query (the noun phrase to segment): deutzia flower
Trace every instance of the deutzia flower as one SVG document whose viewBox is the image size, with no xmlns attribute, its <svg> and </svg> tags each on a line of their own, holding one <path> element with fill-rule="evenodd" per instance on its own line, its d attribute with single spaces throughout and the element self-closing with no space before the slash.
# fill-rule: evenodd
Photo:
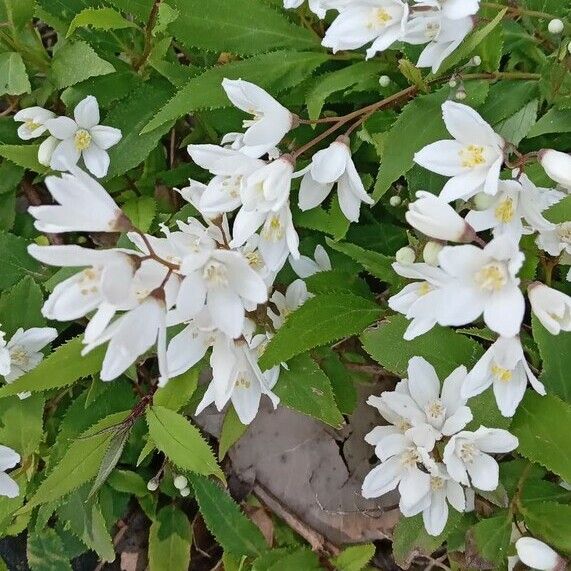
<svg viewBox="0 0 571 571">
<path fill-rule="evenodd" d="M 470 398 L 476 396 L 492 385 L 498 407 L 503 416 L 512 417 L 523 397 L 529 381 L 534 390 L 542 395 L 546 394 L 545 387 L 535 376 L 527 363 L 519 337 L 501 337 L 490 346 L 490 347 L 479 360 L 467 376 L 462 389 L 462 398 Z"/>
<path fill-rule="evenodd" d="M 222 86 L 233 105 L 245 112 L 253 115 L 253 119 L 244 121 L 244 126 L 247 130 L 244 134 L 243 140 L 244 146 L 239 150 L 244 154 L 257 158 L 265 154 L 279 144 L 283 138 L 293 126 L 294 118 L 292 114 L 263 89 L 252 83 L 241 80 L 232 80 L 224 78 Z"/>
<path fill-rule="evenodd" d="M 314 208 L 323 202 L 330 193 L 334 185 L 337 184 L 338 197 L 341 210 L 347 219 L 353 222 L 358 222 L 361 202 L 371 205 L 375 202 L 366 192 L 363 184 L 352 159 L 347 137 L 341 137 L 327 148 L 319 151 L 313 155 L 312 162 L 305 173 L 301 183 L 299 195 L 299 208 L 304 211 Z"/>
<path fill-rule="evenodd" d="M 117 144 L 123 138 L 120 130 L 112 127 L 99 125 L 100 119 L 99 106 L 96 97 L 88 96 L 77 105 L 74 110 L 74 119 L 62 116 L 48 120 L 46 125 L 51 135 L 61 141 L 52 154 L 50 166 L 56 170 L 70 170 L 69 167 L 76 165 L 82 156 L 86 167 L 97 179 L 106 176 L 110 163 L 110 159 L 107 150 Z"/>
<path fill-rule="evenodd" d="M 536 187 L 526 175 L 522 175 L 519 180 L 507 180 L 499 182 L 497 195 L 493 197 L 490 206 L 484 210 L 476 211 L 470 211 L 466 217 L 466 221 L 478 232 L 484 230 L 493 229 L 494 236 L 505 234 L 518 243 L 524 233 L 529 233 L 533 230 L 548 230 L 554 227 L 541 214 L 545 209 L 561 200 L 563 194 L 553 190 Z M 523 220 L 529 225 L 530 229 L 524 227 Z"/>
<path fill-rule="evenodd" d="M 293 256 L 289 256 L 289 262 L 293 270 L 299 278 L 305 279 L 319 272 L 331 271 L 332 267 L 330 259 L 325 249 L 322 245 L 317 245 L 315 249 L 313 259 L 307 256 L 300 255 L 298 259 L 293 258 Z"/>
<path fill-rule="evenodd" d="M 502 429 L 492 429 L 481 426 L 475 432 L 463 431 L 453 436 L 445 447 L 443 458 L 449 475 L 455 480 L 464 485 L 471 486 L 484 491 L 493 491 L 498 487 L 499 475 L 499 467 L 497 461 L 489 454 L 494 453 L 505 453 L 513 451 L 518 446 L 519 442 L 517 438 L 507 431 Z"/>
<path fill-rule="evenodd" d="M 27 210 L 36 219 L 35 226 L 40 232 L 53 233 L 82 231 L 93 232 L 124 232 L 132 229 L 131 223 L 104 188 L 94 179 L 77 167 L 70 167 L 70 174 L 64 173 L 61 177 L 51 176 L 46 178 L 45 182 L 52 196 L 59 204 L 53 205 L 32 206 Z"/>
<path fill-rule="evenodd" d="M 409 204 L 408 211 L 405 216 L 408 223 L 414 228 L 429 237 L 444 241 L 467 242 L 472 242 L 475 237 L 474 229 L 446 202 L 430 193 L 423 191 L 416 192 L 417 200 Z"/>
<path fill-rule="evenodd" d="M 14 121 L 23 123 L 17 130 L 19 138 L 26 141 L 40 137 L 47 131 L 46 123 L 55 117 L 54 113 L 41 107 L 36 106 L 23 109 L 18 112 L 14 115 Z"/>
<path fill-rule="evenodd" d="M 443 248 L 439 255 L 440 266 L 451 279 L 446 282 L 430 300 L 430 305 L 416 303 L 408 310 L 407 317 L 426 319 L 435 319 L 439 324 L 449 326 L 458 326 L 473 322 L 482 314 L 487 327 L 506 337 L 513 337 L 519 333 L 525 310 L 524 297 L 519 288 L 519 280 L 516 276 L 524 261 L 524 256 L 510 238 L 501 236 L 491 241 L 482 249 L 472 245 L 450 246 Z"/>
<path fill-rule="evenodd" d="M 309 6 L 310 10 L 314 13 L 321 19 L 325 18 L 327 7 L 329 0 L 309 0 Z M 300 7 L 304 2 L 304 0 L 284 0 L 284 9 L 294 9 Z"/>
<path fill-rule="evenodd" d="M 557 335 L 562 331 L 571 331 L 571 297 L 559 291 L 549 287 L 539 282 L 534 282 L 528 286 L 528 296 L 531 306 L 533 312 L 547 330 L 553 335 Z"/>
<path fill-rule="evenodd" d="M 6 345 L 7 343 L 5 339 L 5 332 L 0 330 L 0 375 L 4 376 L 9 374 L 11 366 L 11 360 L 10 353 Z"/>
<path fill-rule="evenodd" d="M 454 20 L 461 19 L 478 13 L 480 0 L 440 0 L 442 12 L 445 17 Z"/>
<path fill-rule="evenodd" d="M 293 282 L 287 287 L 285 295 L 278 291 L 274 291 L 269 300 L 277 310 L 277 314 L 273 311 L 272 306 L 268 307 L 268 313 L 275 330 L 279 329 L 285 322 L 288 316 L 294 311 L 304 304 L 311 295 L 307 290 L 307 286 L 303 280 L 299 279 Z"/>
<path fill-rule="evenodd" d="M 544 571 L 563 571 L 566 567 L 566 561 L 556 552 L 549 546 L 540 540 L 530 537 L 522 537 L 516 541 L 515 545 L 518 556 L 522 563 L 533 569 Z"/>
<path fill-rule="evenodd" d="M 481 191 L 494 196 L 497 192 L 500 171 L 504 158 L 503 151 L 505 142 L 482 118 L 477 112 L 468 106 L 447 100 L 442 106 L 443 118 L 449 132 L 455 139 L 435 142 L 425 147 L 414 156 L 415 162 L 426 169 L 451 178 L 444 187 L 440 195 L 442 199 L 448 202 L 461 198 L 466 200 Z"/>
<path fill-rule="evenodd" d="M 6 470 L 13 468 L 20 462 L 21 458 L 19 454 L 12 449 L 6 446 L 0 445 L 0 496 L 4 496 L 10 498 L 16 498 L 19 494 L 19 486 L 6 472 Z"/>
<path fill-rule="evenodd" d="M 558 151 L 548 149 L 539 152 L 539 159 L 541 164 L 550 178 L 568 190 L 571 190 L 571 155 Z"/>
<path fill-rule="evenodd" d="M 567 221 L 562 223 L 552 225 L 550 229 L 541 229 L 536 240 L 538 246 L 552 256 L 559 256 L 562 254 L 566 254 L 571 255 L 571 221 Z"/>
<path fill-rule="evenodd" d="M 341 50 L 352 50 L 373 42 L 371 46 L 367 51 L 367 58 L 373 57 L 377 52 L 385 50 L 404 35 L 409 9 L 408 5 L 400 0 L 357 0 L 349 4 L 337 17 L 327 31 L 322 43 L 324 47 L 332 48 L 334 53 Z"/>
<path fill-rule="evenodd" d="M 214 344 L 210 361 L 212 369 L 213 378 L 201 402 L 196 410 L 196 414 L 200 414 L 207 406 L 213 403 L 220 412 L 228 402 L 231 401 L 242 424 L 250 424 L 256 416 L 262 395 L 268 395 L 275 409 L 281 400 L 271 391 L 279 379 L 280 369 L 279 365 L 262 373 L 257 362 L 267 340 L 266 335 L 256 335 L 249 342 L 243 341 L 235 341 L 222 336 L 218 337 Z"/>
</svg>

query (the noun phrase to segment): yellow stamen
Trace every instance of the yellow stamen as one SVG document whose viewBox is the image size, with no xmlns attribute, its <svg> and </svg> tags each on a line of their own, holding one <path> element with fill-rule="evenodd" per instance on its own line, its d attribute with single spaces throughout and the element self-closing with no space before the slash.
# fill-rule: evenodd
<svg viewBox="0 0 571 571">
<path fill-rule="evenodd" d="M 85 150 L 89 148 L 91 144 L 92 138 L 91 134 L 87 130 L 81 129 L 75 133 L 74 140 L 74 144 L 77 150 L 81 151 Z"/>
<path fill-rule="evenodd" d="M 510 382 L 513 376 L 513 372 L 494 363 L 491 369 L 492 375 L 498 380 L 505 383 Z"/>
<path fill-rule="evenodd" d="M 475 282 L 481 289 L 492 292 L 500 290 L 507 284 L 508 278 L 507 270 L 504 265 L 498 262 L 494 262 L 483 266 L 475 275 Z"/>
<path fill-rule="evenodd" d="M 515 210 L 512 198 L 507 197 L 499 203 L 495 210 L 495 216 L 497 220 L 505 224 L 510 222 L 514 219 Z"/>
<path fill-rule="evenodd" d="M 468 168 L 473 168 L 482 165 L 486 163 L 485 153 L 485 149 L 483 146 L 475 145 L 470 145 L 462 149 L 460 152 L 459 151 L 462 166 Z"/>
</svg>

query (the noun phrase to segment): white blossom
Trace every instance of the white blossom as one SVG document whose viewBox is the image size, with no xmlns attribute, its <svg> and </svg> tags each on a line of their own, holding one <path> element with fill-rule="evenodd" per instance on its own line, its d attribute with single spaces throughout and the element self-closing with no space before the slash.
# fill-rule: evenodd
<svg viewBox="0 0 571 571">
<path fill-rule="evenodd" d="M 99 107 L 96 97 L 88 96 L 77 105 L 74 110 L 74 119 L 63 116 L 47 120 L 46 125 L 51 135 L 60 141 L 51 157 L 50 165 L 53 169 L 65 171 L 70 170 L 69 166 L 75 166 L 82 156 L 86 167 L 97 179 L 106 176 L 110 162 L 108 149 L 116 145 L 122 138 L 121 130 L 108 126 L 100 125 L 100 116 Z"/>
<path fill-rule="evenodd" d="M 23 123 L 18 128 L 18 135 L 21 140 L 30 140 L 43 136 L 48 129 L 46 125 L 47 122 L 56 116 L 53 112 L 37 106 L 26 108 L 21 110 L 14 115 L 14 121 Z"/>
<path fill-rule="evenodd" d="M 289 262 L 296 275 L 300 278 L 305 279 L 319 272 L 331 271 L 332 267 L 330 258 L 325 249 L 322 245 L 317 245 L 314 252 L 313 259 L 308 256 L 301 255 L 297 260 L 291 256 L 289 258 Z"/>
<path fill-rule="evenodd" d="M 6 473 L 7 470 L 16 466 L 21 460 L 20 455 L 12 449 L 6 446 L 0 445 L 0 496 L 4 496 L 10 498 L 16 498 L 19 494 L 19 487 L 16 481 Z"/>
<path fill-rule="evenodd" d="M 492 385 L 498 407 L 503 416 L 512 417 L 523 397 L 529 381 L 534 390 L 542 395 L 546 394 L 545 388 L 532 372 L 526 360 L 521 343 L 518 337 L 499 337 L 490 347 L 479 360 L 469 373 L 462 388 L 462 397 L 471 398 L 481 393 Z"/>
<path fill-rule="evenodd" d="M 442 199 L 448 202 L 461 198 L 467 199 L 482 191 L 494 196 L 497 192 L 500 171 L 504 158 L 503 151 L 505 142 L 482 118 L 478 113 L 468 106 L 447 100 L 442 106 L 443 116 L 447 129 L 454 139 L 435 142 L 425 147 L 415 155 L 414 159 L 416 163 L 431 171 L 451 178 L 445 185 L 440 195 Z"/>
<path fill-rule="evenodd" d="M 256 85 L 247 81 L 223 79 L 222 86 L 233 105 L 245 112 L 253 115 L 253 119 L 244 121 L 243 126 L 247 129 L 243 138 L 244 146 L 239 150 L 251 157 L 259 158 L 279 144 L 283 138 L 293 126 L 294 117 L 291 113 L 264 90 Z"/>
<path fill-rule="evenodd" d="M 347 219 L 353 222 L 358 222 L 361 202 L 371 205 L 375 203 L 366 191 L 352 159 L 347 138 L 341 137 L 326 149 L 321 150 L 313 155 L 312 162 L 305 173 L 301 183 L 299 195 L 299 208 L 304 211 L 314 208 L 323 202 L 330 193 L 334 185 L 337 184 L 337 193 L 341 210 Z"/>
<path fill-rule="evenodd" d="M 440 0 L 443 14 L 445 17 L 454 20 L 458 20 L 478 13 L 480 0 Z"/>
<path fill-rule="evenodd" d="M 571 297 L 559 291 L 549 287 L 539 282 L 534 282 L 528 286 L 528 296 L 531 306 L 533 312 L 547 330 L 553 335 L 557 335 L 562 331 L 571 331 Z"/>
<path fill-rule="evenodd" d="M 70 174 L 64 173 L 60 177 L 52 176 L 46 178 L 45 183 L 52 196 L 59 204 L 53 205 L 30 206 L 28 211 L 36 219 L 35 226 L 40 232 L 53 233 L 82 231 L 93 232 L 118 232 L 127 231 L 132 228 L 131 223 L 104 188 L 94 179 L 77 167 L 70 167 Z"/>
<path fill-rule="evenodd" d="M 288 316 L 302 305 L 311 295 L 308 291 L 305 283 L 302 279 L 297 279 L 288 286 L 286 290 L 285 295 L 279 291 L 275 290 L 270 298 L 271 304 L 276 308 L 277 313 L 273 311 L 272 306 L 268 306 L 268 315 L 272 322 L 274 329 L 279 329 L 285 322 Z"/>
<path fill-rule="evenodd" d="M 526 565 L 533 569 L 544 571 L 563 571 L 565 568 L 565 560 L 549 546 L 540 540 L 530 537 L 522 537 L 515 542 L 516 549 L 519 559 Z"/>
<path fill-rule="evenodd" d="M 496 453 L 505 453 L 513 451 L 519 444 L 518 439 L 507 431 L 502 429 L 492 429 L 481 426 L 475 432 L 463 431 L 453 436 L 445 446 L 443 458 L 449 475 L 458 482 L 467 486 L 471 486 L 484 491 L 493 491 L 498 487 L 499 473 L 499 467 L 497 461 L 489 454 Z"/>
<path fill-rule="evenodd" d="M 567 221 L 562 223 L 552 225 L 550 229 L 541 229 L 536 240 L 538 246 L 552 256 L 571 255 L 571 221 Z"/>
<path fill-rule="evenodd" d="M 314 13 L 322 20 L 325 16 L 328 8 L 337 7 L 336 4 L 342 4 L 344 0 L 337 0 L 337 2 L 334 0 L 308 0 L 310 10 Z M 300 7 L 304 2 L 304 0 L 284 0 L 284 8 L 289 9 L 294 9 Z M 345 0 L 344 4 L 345 3 L 349 0 Z"/>
<path fill-rule="evenodd" d="M 568 190 L 571 190 L 571 155 L 558 151 L 549 149 L 540 151 L 539 158 L 541 164 L 550 178 Z"/>
</svg>

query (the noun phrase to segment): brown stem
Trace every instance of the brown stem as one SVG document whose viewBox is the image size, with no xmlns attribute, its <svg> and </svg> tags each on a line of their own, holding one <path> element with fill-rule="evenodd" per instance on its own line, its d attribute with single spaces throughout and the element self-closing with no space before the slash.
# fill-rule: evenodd
<svg viewBox="0 0 571 571">
<path fill-rule="evenodd" d="M 153 45 L 153 31 L 157 21 L 160 5 L 163 0 L 154 0 L 145 29 L 145 39 L 144 50 L 139 60 L 134 65 L 135 71 L 139 72 L 146 64 L 151 52 Z"/>
</svg>

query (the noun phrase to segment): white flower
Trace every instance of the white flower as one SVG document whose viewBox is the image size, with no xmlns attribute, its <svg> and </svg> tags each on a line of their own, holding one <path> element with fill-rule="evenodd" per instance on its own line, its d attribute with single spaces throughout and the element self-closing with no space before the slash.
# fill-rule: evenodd
<svg viewBox="0 0 571 571">
<path fill-rule="evenodd" d="M 36 106 L 23 109 L 14 115 L 14 121 L 23 123 L 18 129 L 18 136 L 23 140 L 29 140 L 37 138 L 43 135 L 47 130 L 46 122 L 55 117 L 54 113 L 41 107 Z"/>
<path fill-rule="evenodd" d="M 440 382 L 433 366 L 422 357 L 412 357 L 408 364 L 408 394 L 403 391 L 386 392 L 382 394 L 383 402 L 386 406 L 400 417 L 405 419 L 414 427 L 422 426 L 426 433 L 425 438 L 430 441 L 428 448 L 432 448 L 436 440 L 440 440 L 444 436 L 451 436 L 464 428 L 473 418 L 470 410 L 466 405 L 466 398 L 461 398 L 462 385 L 466 376 L 466 369 L 463 365 L 456 369 L 444 380 L 441 391 Z"/>
<path fill-rule="evenodd" d="M 6 346 L 7 344 L 5 337 L 5 332 L 0 330 L 0 375 L 4 376 L 9 374 L 11 366 L 11 358 L 10 353 Z"/>
<path fill-rule="evenodd" d="M 341 210 L 347 219 L 353 222 L 358 222 L 361 202 L 371 205 L 375 202 L 366 192 L 363 184 L 353 162 L 347 139 L 342 137 L 335 141 L 326 149 L 321 150 L 313 155 L 312 162 L 302 180 L 299 195 L 299 208 L 304 211 L 314 208 L 323 202 L 330 193 L 334 185 L 337 184 L 338 197 Z"/>
<path fill-rule="evenodd" d="M 471 210 L 466 217 L 466 221 L 478 232 L 484 230 L 493 229 L 494 236 L 507 235 L 518 243 L 523 234 L 535 230 L 549 230 L 555 226 L 545 219 L 541 214 L 547 207 L 557 203 L 564 195 L 554 190 L 536 187 L 526 175 L 522 175 L 519 181 L 511 180 L 500 181 L 498 185 L 498 194 L 492 198 L 490 205 L 482 211 Z M 524 219 L 531 229 L 525 228 L 523 224 Z"/>
<path fill-rule="evenodd" d="M 10 498 L 16 498 L 19 494 L 19 486 L 5 471 L 14 467 L 20 462 L 21 458 L 19 454 L 10 448 L 2 445 L 0 445 L 0 496 L 4 496 Z"/>
<path fill-rule="evenodd" d="M 549 287 L 539 282 L 534 282 L 528 286 L 528 295 L 533 312 L 547 330 L 553 335 L 557 335 L 562 331 L 571 331 L 571 297 L 559 291 Z"/>
<path fill-rule="evenodd" d="M 307 256 L 300 255 L 298 259 L 293 258 L 293 256 L 289 256 L 289 262 L 293 270 L 298 277 L 304 279 L 320 272 L 331 271 L 332 267 L 329 256 L 323 246 L 317 245 L 315 249 L 313 259 Z"/>
<path fill-rule="evenodd" d="M 384 51 L 401 38 L 404 34 L 409 11 L 408 5 L 400 0 L 358 0 L 348 4 L 329 27 L 321 45 L 332 49 L 334 53 L 341 50 L 352 50 L 373 42 L 371 46 L 367 51 L 367 58 L 373 57 L 376 52 Z"/>
<path fill-rule="evenodd" d="M 123 138 L 120 130 L 112 127 L 99 125 L 100 119 L 99 106 L 96 97 L 88 96 L 77 105 L 74 110 L 74 119 L 62 116 L 48 120 L 46 125 L 51 135 L 61 141 L 52 154 L 50 166 L 56 170 L 70 170 L 69 167 L 76 165 L 82 156 L 86 167 L 97 179 L 106 176 L 109 167 L 110 159 L 107 150 L 117 144 Z"/>
<path fill-rule="evenodd" d="M 267 340 L 266 335 L 257 335 L 249 342 L 237 341 L 219 336 L 214 343 L 210 363 L 212 368 L 213 378 L 202 400 L 197 409 L 196 414 L 200 414 L 207 406 L 213 403 L 219 411 L 223 409 L 227 402 L 231 401 L 242 424 L 250 424 L 256 416 L 262 395 L 268 395 L 275 409 L 279 403 L 279 398 L 271 390 L 278 381 L 280 370 L 279 365 L 263 373 L 256 362 Z"/>
<path fill-rule="evenodd" d="M 493 239 L 483 250 L 473 245 L 446 246 L 439 255 L 440 268 L 451 278 L 430 299 L 430 304 L 415 303 L 408 311 L 407 318 L 435 319 L 439 324 L 447 326 L 458 326 L 473 322 L 482 314 L 487 327 L 506 337 L 513 337 L 519 333 L 525 310 L 524 297 L 519 288 L 519 280 L 516 276 L 523 263 L 524 256 L 509 238 L 503 236 Z"/>
<path fill-rule="evenodd" d="M 409 209 L 405 216 L 408 223 L 414 228 L 429 237 L 445 241 L 466 242 L 472 242 L 476 236 L 474 230 L 448 203 L 428 192 L 420 191 L 416 193 L 417 200 L 409 204 Z"/>
<path fill-rule="evenodd" d="M 571 190 L 571 155 L 550 149 L 540 151 L 539 158 L 541 164 L 550 178 L 561 185 L 568 190 Z"/>
<path fill-rule="evenodd" d="M 466 499 L 464 491 L 461 485 L 449 476 L 443 464 L 428 461 L 427 466 L 431 478 L 421 481 L 424 486 L 422 490 L 423 494 L 413 505 L 402 501 L 400 506 L 403 516 L 410 517 L 422 512 L 425 529 L 431 536 L 437 536 L 441 534 L 448 519 L 448 503 L 459 512 L 466 512 Z"/>
<path fill-rule="evenodd" d="M 552 225 L 551 229 L 540 230 L 540 232 L 536 240 L 538 246 L 552 256 L 558 256 L 562 254 L 566 254 L 571 255 L 571 221 L 567 221 L 562 223 Z"/>
<path fill-rule="evenodd" d="M 498 407 L 504 417 L 512 417 L 523 397 L 529 381 L 534 390 L 543 395 L 547 394 L 544 387 L 535 376 L 527 363 L 519 337 L 500 337 L 489 348 L 479 360 L 467 376 L 462 389 L 462 397 L 469 398 L 476 396 L 492 385 Z"/>
<path fill-rule="evenodd" d="M 52 136 L 49 136 L 42 142 L 38 150 L 38 162 L 42 165 L 48 167 L 50 166 L 51 160 L 53 153 L 60 142 L 59 140 Z"/>
<path fill-rule="evenodd" d="M 71 174 L 64 173 L 59 177 L 52 176 L 45 179 L 46 185 L 52 196 L 60 204 L 54 205 L 31 206 L 28 210 L 35 219 L 35 226 L 39 231 L 49 233 L 84 231 L 93 232 L 123 232 L 132 229 L 131 223 L 104 188 L 94 179 L 77 167 L 70 167 Z"/>
<path fill-rule="evenodd" d="M 479 9 L 479 4 L 480 0 L 439 0 L 442 7 L 442 11 L 445 17 L 450 19 L 457 20 L 476 14 Z"/>
<path fill-rule="evenodd" d="M 493 491 L 498 487 L 499 471 L 499 465 L 489 453 L 505 453 L 513 451 L 518 446 L 519 442 L 517 438 L 507 431 L 502 429 L 492 429 L 481 426 L 475 432 L 463 431 L 453 436 L 447 444 L 444 451 L 443 459 L 450 476 L 461 484 L 474 487 L 484 491 Z"/>
<path fill-rule="evenodd" d="M 482 118 L 477 112 L 465 105 L 448 101 L 442 105 L 443 116 L 447 129 L 455 139 L 435 142 L 425 147 L 415 155 L 414 159 L 416 163 L 431 171 L 451 178 L 444 187 L 440 195 L 442 199 L 448 202 L 461 198 L 467 199 L 482 191 L 494 196 L 497 192 L 500 171 L 503 163 L 503 150 L 505 143 Z"/>
<path fill-rule="evenodd" d="M 309 7 L 311 11 L 317 15 L 321 19 L 325 18 L 326 13 L 328 7 L 335 7 L 328 4 L 335 3 L 334 0 L 309 0 Z M 294 9 L 300 7 L 304 2 L 304 0 L 284 0 L 284 9 Z"/>
<path fill-rule="evenodd" d="M 563 571 L 565 568 L 565 560 L 549 546 L 540 540 L 530 537 L 522 537 L 516 541 L 516 548 L 519 559 L 526 565 L 533 569 L 544 571 Z"/>
<path fill-rule="evenodd" d="M 231 103 L 243 111 L 253 115 L 253 119 L 245 121 L 243 125 L 246 130 L 243 139 L 244 146 L 239 150 L 251 157 L 261 157 L 280 143 L 284 136 L 289 132 L 293 125 L 293 115 L 262 88 L 252 83 L 241 80 L 232 80 L 224 78 L 222 85 Z"/>
<path fill-rule="evenodd" d="M 304 304 L 311 295 L 307 290 L 307 286 L 303 280 L 297 279 L 287 287 L 285 295 L 278 291 L 274 291 L 269 301 L 276 307 L 277 313 L 273 311 L 272 307 L 268 307 L 268 313 L 275 330 L 279 329 L 285 322 L 288 316 L 302 305 Z"/>
</svg>

